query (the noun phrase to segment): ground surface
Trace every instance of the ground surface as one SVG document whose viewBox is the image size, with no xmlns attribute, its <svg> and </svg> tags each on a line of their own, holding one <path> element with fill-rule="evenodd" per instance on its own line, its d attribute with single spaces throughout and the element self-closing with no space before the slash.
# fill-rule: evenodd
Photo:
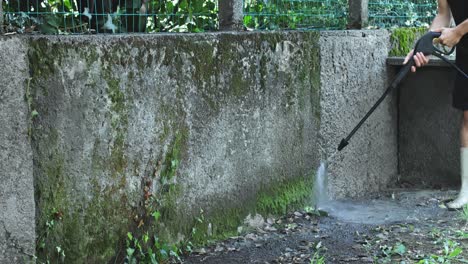
<svg viewBox="0 0 468 264">
<path fill-rule="evenodd" d="M 327 203 L 324 209 L 330 215 L 326 216 L 318 216 L 316 211 L 307 208 L 279 218 L 252 219 L 250 224 L 257 227 L 251 232 L 219 242 L 208 247 L 196 249 L 193 253 L 185 257 L 183 263 L 419 263 L 468 263 L 468 211 L 465 215 L 460 211 L 448 211 L 443 203 L 457 194 L 453 191 L 390 191 L 375 199 L 369 200 Z M 319 262 L 322 257 L 325 262 Z"/>
</svg>

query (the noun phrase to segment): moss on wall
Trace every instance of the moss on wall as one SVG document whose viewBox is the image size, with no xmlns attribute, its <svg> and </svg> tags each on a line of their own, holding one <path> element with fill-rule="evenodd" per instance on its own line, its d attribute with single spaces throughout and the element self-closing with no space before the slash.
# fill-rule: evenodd
<svg viewBox="0 0 468 264">
<path fill-rule="evenodd" d="M 128 113 L 131 102 L 118 76 L 112 74 L 103 67 L 103 76 L 107 85 L 106 94 L 110 101 L 108 117 L 112 133 L 112 139 L 109 145 L 110 153 L 104 156 L 94 150 L 91 159 L 92 170 L 86 175 L 77 175 L 73 166 L 81 162 L 73 159 L 75 155 L 66 148 L 71 138 L 66 138 L 70 132 L 64 131 L 60 120 L 57 120 L 57 111 L 69 111 L 70 105 L 66 105 L 67 98 L 62 87 L 64 79 L 63 74 L 68 70 L 64 60 L 71 55 L 80 56 L 90 63 L 97 62 L 95 49 L 80 49 L 80 44 L 70 45 L 40 39 L 32 42 L 29 55 L 32 76 L 31 84 L 32 103 L 40 114 L 31 125 L 35 160 L 35 188 L 37 207 L 36 229 L 38 234 L 37 253 L 40 261 L 76 263 L 104 263 L 117 254 L 120 241 L 125 235 L 136 211 L 128 202 L 128 196 L 139 196 L 138 190 L 135 194 L 128 194 L 125 171 L 128 163 L 125 153 L 126 138 L 128 126 Z M 98 149 L 103 143 L 97 138 L 93 149 Z M 72 97 L 73 101 L 82 99 Z M 75 115 L 71 111 L 69 115 Z"/>
<path fill-rule="evenodd" d="M 213 117 L 226 102 L 237 102 L 257 90 L 266 97 L 277 91 L 269 90 L 267 78 L 278 79 L 265 67 L 272 64 L 271 54 L 276 51 L 276 45 L 284 39 L 280 33 L 269 35 L 221 35 L 219 39 L 191 42 L 189 38 L 169 39 L 162 59 L 162 50 L 151 53 L 151 45 L 146 41 L 116 40 L 101 46 L 95 43 L 52 41 L 40 38 L 31 42 L 30 55 L 32 109 L 37 109 L 39 115 L 32 124 L 32 138 L 34 149 L 37 213 L 38 255 L 41 260 L 61 261 L 61 252 L 57 252 L 57 246 L 64 250 L 66 263 L 103 263 L 113 258 L 121 260 L 127 230 L 140 234 L 147 231 L 160 233 L 161 238 L 171 242 L 178 242 L 181 235 L 197 244 L 204 244 L 210 240 L 223 238 L 236 233 L 248 213 L 279 214 L 302 206 L 311 199 L 313 175 L 272 175 L 272 179 L 287 178 L 279 181 L 264 180 L 264 187 L 255 189 L 255 199 L 247 201 L 233 201 L 232 206 L 227 206 L 223 196 L 215 198 L 221 202 L 204 212 L 179 202 L 186 191 L 179 182 L 186 176 L 179 172 L 186 165 L 191 133 L 186 122 L 186 102 L 183 97 L 195 82 L 199 96 L 204 99 Z M 144 73 L 148 73 L 160 59 L 162 67 L 168 67 L 166 78 L 174 78 L 177 84 L 168 95 L 147 100 L 159 100 L 152 121 L 161 124 L 161 130 L 153 133 L 155 147 L 150 145 L 152 159 L 147 165 L 129 154 L 129 127 L 135 112 L 133 107 L 138 101 L 133 98 L 136 86 L 144 86 Z M 319 111 L 319 77 L 318 33 L 305 33 L 308 42 L 301 54 L 307 54 L 310 65 L 303 67 L 300 58 L 294 58 L 298 74 L 285 79 L 287 102 L 299 102 L 298 109 L 303 110 L 310 99 L 313 111 Z M 99 114 L 99 110 L 106 113 L 95 118 L 103 132 L 83 130 L 81 137 L 92 137 L 92 149 L 85 158 L 74 154 L 83 151 L 67 148 L 72 140 L 65 124 L 74 120 L 88 126 L 86 115 Z M 84 62 L 84 70 L 77 73 L 86 83 L 83 93 L 90 89 L 95 104 L 104 108 L 91 111 L 83 98 L 67 98 L 73 91 L 76 80 L 67 80 L 68 66 L 78 59 Z M 161 223 L 155 224 L 150 215 L 157 211 L 161 213 Z M 258 51 L 262 55 L 244 52 L 246 48 Z M 226 79 L 219 78 L 221 74 L 228 72 Z M 77 174 L 76 164 L 82 166 Z M 313 53 L 305 49 L 315 47 Z M 301 134 L 304 125 L 299 125 Z M 149 87 L 147 91 L 160 87 Z M 290 41 L 304 41 L 299 38 Z M 246 62 L 252 68 L 246 69 Z"/>
<path fill-rule="evenodd" d="M 313 192 L 314 173 L 293 178 L 289 180 L 283 180 L 265 184 L 255 195 L 256 199 L 245 201 L 240 205 L 238 201 L 229 201 L 213 198 L 213 203 L 212 208 L 205 208 L 206 212 L 201 208 L 193 214 L 193 218 L 187 218 L 187 208 L 180 204 L 175 203 L 176 199 L 171 203 L 166 204 L 167 208 L 163 210 L 166 214 L 163 227 L 166 233 L 162 233 L 162 237 L 169 239 L 178 233 L 184 235 L 184 240 L 188 241 L 197 246 L 203 246 L 217 240 L 224 239 L 233 236 L 238 235 L 238 228 L 244 225 L 244 220 L 248 214 L 254 215 L 258 213 L 264 216 L 273 215 L 281 215 L 293 210 L 301 209 L 306 206 L 310 206 L 313 202 L 312 196 Z"/>
<path fill-rule="evenodd" d="M 314 179 L 313 174 L 312 176 L 296 178 L 292 180 L 279 182 L 261 191 L 260 195 L 257 198 L 257 210 L 261 213 L 266 214 L 270 213 L 277 214 L 284 214 L 291 210 L 296 209 L 302 206 L 307 202 L 312 202 L 313 181 Z"/>
<path fill-rule="evenodd" d="M 413 48 L 415 43 L 423 34 L 427 32 L 427 28 L 398 28 L 392 30 L 390 40 L 391 44 L 391 48 L 389 52 L 389 56 L 406 56 L 409 52 Z"/>
</svg>

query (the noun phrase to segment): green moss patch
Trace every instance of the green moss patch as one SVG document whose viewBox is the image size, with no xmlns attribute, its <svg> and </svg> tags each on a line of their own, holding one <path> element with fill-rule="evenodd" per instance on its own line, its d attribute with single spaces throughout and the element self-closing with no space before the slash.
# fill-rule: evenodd
<svg viewBox="0 0 468 264">
<path fill-rule="evenodd" d="M 293 179 L 286 181 L 282 181 L 272 185 L 268 188 L 261 191 L 257 198 L 257 211 L 262 214 L 284 214 L 291 210 L 293 210 L 304 206 L 306 202 L 310 202 L 312 198 L 313 186 L 313 178 L 311 175 L 310 177 Z"/>
<path fill-rule="evenodd" d="M 425 33 L 427 32 L 427 28 L 398 28 L 391 31 L 391 35 L 390 39 L 391 45 L 391 49 L 388 56 L 406 56 L 414 46 L 415 42 Z"/>
</svg>

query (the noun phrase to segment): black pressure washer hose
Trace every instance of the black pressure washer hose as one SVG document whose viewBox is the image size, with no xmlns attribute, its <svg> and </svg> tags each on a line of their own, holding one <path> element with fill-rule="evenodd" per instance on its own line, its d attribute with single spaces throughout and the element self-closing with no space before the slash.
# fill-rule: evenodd
<svg viewBox="0 0 468 264">
<path fill-rule="evenodd" d="M 411 67 L 415 65 L 414 58 L 411 58 L 408 63 L 404 65 L 395 78 L 391 84 L 377 101 L 370 109 L 366 114 L 347 136 L 347 137 L 342 139 L 338 147 L 338 151 L 340 151 L 348 145 L 351 138 L 368 118 L 375 110 L 390 92 L 400 84 L 400 83 L 407 75 L 411 71 Z M 425 55 L 434 55 L 439 58 L 446 62 L 457 70 L 461 74 L 467 78 L 468 78 L 468 75 L 461 70 L 458 66 L 447 60 L 444 56 L 453 53 L 454 47 L 448 52 L 444 52 L 436 48 L 433 43 L 433 39 L 440 37 L 441 33 L 439 32 L 428 32 L 419 39 L 416 43 L 413 54 L 421 52 Z"/>
</svg>

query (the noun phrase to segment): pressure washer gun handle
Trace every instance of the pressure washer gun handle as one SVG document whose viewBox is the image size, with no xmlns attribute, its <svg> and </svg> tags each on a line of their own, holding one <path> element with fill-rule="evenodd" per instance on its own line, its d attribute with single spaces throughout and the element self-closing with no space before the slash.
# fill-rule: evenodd
<svg viewBox="0 0 468 264">
<path fill-rule="evenodd" d="M 371 115 L 393 88 L 396 88 L 399 84 L 407 75 L 411 71 L 411 67 L 415 65 L 414 57 L 411 57 L 409 61 L 402 67 L 391 84 L 384 93 L 360 121 L 348 135 L 347 137 L 342 139 L 338 147 L 338 151 L 340 151 L 348 145 L 351 138 L 368 118 Z M 424 35 L 416 42 L 414 50 L 414 54 L 421 52 L 426 55 L 431 55 L 434 51 L 433 39 L 440 37 L 441 33 L 439 32 L 429 32 Z"/>
<path fill-rule="evenodd" d="M 435 49 L 434 44 L 434 39 L 440 37 L 441 33 L 439 32 L 434 32 L 430 31 L 421 37 L 416 43 L 414 48 L 413 53 L 414 54 L 421 52 L 427 56 L 433 54 Z M 409 61 L 402 67 L 393 81 L 391 85 L 392 88 L 396 88 L 399 84 L 407 75 L 411 71 L 411 67 L 415 65 L 414 57 L 411 57 Z"/>
</svg>

